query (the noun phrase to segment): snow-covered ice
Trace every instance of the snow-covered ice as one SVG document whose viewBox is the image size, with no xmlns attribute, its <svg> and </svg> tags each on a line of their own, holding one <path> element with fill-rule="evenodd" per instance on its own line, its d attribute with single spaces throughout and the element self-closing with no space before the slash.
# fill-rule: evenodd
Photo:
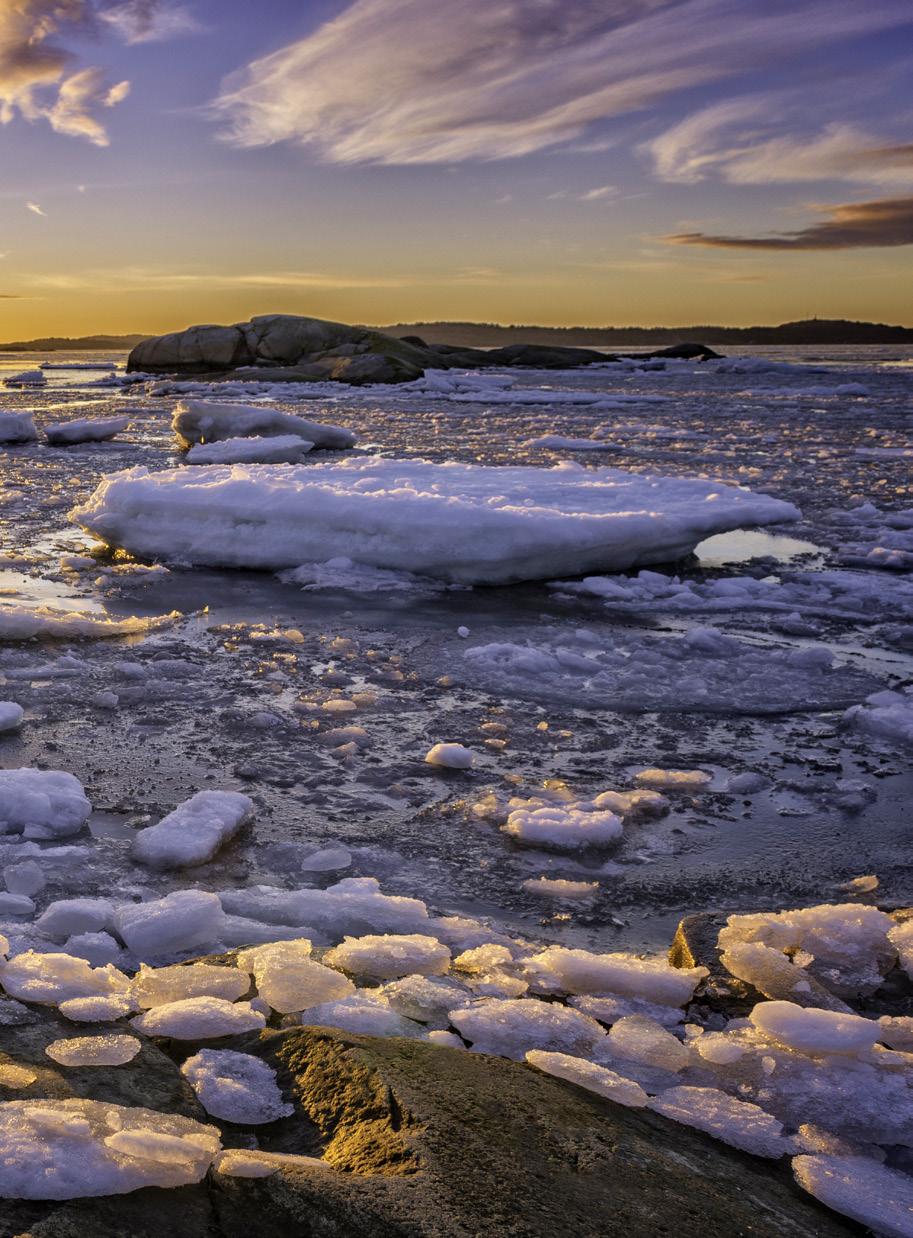
<svg viewBox="0 0 913 1238">
<path fill-rule="evenodd" d="M 304 938 L 262 945 L 239 952 L 236 965 L 243 971 L 253 975 L 259 996 L 265 1000 L 274 1011 L 286 1014 L 345 997 L 355 992 L 354 984 L 339 972 L 312 959 L 310 942 Z"/>
<path fill-rule="evenodd" d="M 0 706 L 0 734 L 16 731 L 21 727 L 25 714 L 21 706 L 15 702 L 1 701 Z"/>
<path fill-rule="evenodd" d="M 790 1141 L 784 1137 L 782 1124 L 755 1104 L 738 1100 L 717 1089 L 687 1086 L 666 1089 L 650 1102 L 650 1108 L 673 1120 L 703 1131 L 743 1151 L 759 1156 L 777 1159 L 791 1151 Z"/>
<path fill-rule="evenodd" d="M 566 1054 L 539 1050 L 528 1050 L 524 1059 L 531 1065 L 546 1073 L 578 1085 L 627 1107 L 643 1108 L 648 1104 L 648 1095 L 637 1083 L 593 1062 Z"/>
<path fill-rule="evenodd" d="M 432 765 L 450 769 L 463 770 L 470 769 L 474 762 L 474 755 L 471 750 L 460 744 L 454 743 L 439 742 L 432 746 L 425 757 L 425 762 Z"/>
<path fill-rule="evenodd" d="M 71 518 L 107 543 L 143 557 L 190 563 L 275 570 L 344 556 L 370 566 L 414 572 L 464 583 L 496 583 L 549 578 L 562 571 L 596 572 L 677 559 L 691 552 L 698 541 L 722 531 L 797 519 L 799 513 L 788 503 L 731 486 L 694 479 L 651 476 L 563 464 L 551 469 L 443 464 L 367 456 L 311 466 L 233 466 L 151 472 L 140 467 L 107 477 L 86 505 L 74 509 Z"/>
<path fill-rule="evenodd" d="M 435 938 L 421 934 L 387 935 L 368 935 L 360 938 L 346 937 L 342 943 L 327 953 L 326 960 L 333 966 L 362 977 L 381 980 L 416 974 L 427 975 L 440 975 L 447 971 L 451 958 L 450 950 Z"/>
<path fill-rule="evenodd" d="M 175 891 L 160 899 L 143 903 L 123 904 L 117 909 L 114 919 L 116 931 L 129 948 L 138 958 L 146 960 L 179 951 L 188 952 L 218 941 L 224 915 L 218 895 L 205 891 L 188 889 Z"/>
</svg>

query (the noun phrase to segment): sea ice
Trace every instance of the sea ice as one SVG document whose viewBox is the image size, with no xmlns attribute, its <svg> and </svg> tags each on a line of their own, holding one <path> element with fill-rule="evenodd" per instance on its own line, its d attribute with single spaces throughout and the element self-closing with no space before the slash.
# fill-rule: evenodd
<svg viewBox="0 0 913 1238">
<path fill-rule="evenodd" d="M 131 1108 L 83 1099 L 53 1100 L 10 1101 L 0 1107 L 0 1140 L 4 1151 L 0 1163 L 0 1197 L 10 1199 L 63 1199 L 122 1194 L 148 1186 L 175 1187 L 200 1181 L 220 1147 L 219 1130 L 184 1117 L 141 1108 Z"/>
<path fill-rule="evenodd" d="M 276 1080 L 276 1073 L 262 1060 L 252 1055 L 235 1051 L 203 1049 L 185 1061 L 181 1069 L 207 1113 L 221 1120 L 250 1125 L 268 1123 L 293 1114 L 294 1106 L 284 1101 Z"/>
<path fill-rule="evenodd" d="M 128 977 L 112 965 L 94 969 L 84 960 L 67 954 L 26 951 L 0 964 L 0 983 L 7 994 L 23 1001 L 55 1005 L 74 998 L 101 996 L 108 997 L 126 994 L 129 987 Z"/>
<path fill-rule="evenodd" d="M 136 1006 L 130 994 L 117 993 L 107 996 L 103 995 L 71 998 L 59 1003 L 59 1012 L 70 1021 L 91 1023 L 115 1021 L 136 1011 Z"/>
<path fill-rule="evenodd" d="M 139 904 L 124 904 L 117 908 L 114 920 L 114 928 L 130 950 L 142 960 L 178 952 L 184 952 L 217 942 L 224 916 L 218 896 L 204 891 L 186 889 L 173 892 L 161 899 Z"/>
<path fill-rule="evenodd" d="M 648 1095 L 639 1084 L 595 1063 L 568 1054 L 538 1050 L 529 1050 L 525 1056 L 526 1062 L 546 1073 L 578 1085 L 624 1106 L 641 1108 L 648 1104 Z"/>
<path fill-rule="evenodd" d="M 551 469 L 443 464 L 368 456 L 309 466 L 218 466 L 150 472 L 142 467 L 107 476 L 86 504 L 72 512 L 70 517 L 108 543 L 144 557 L 208 565 L 276 570 L 343 556 L 369 566 L 409 571 L 462 583 L 500 583 L 553 577 L 557 573 L 615 570 L 682 557 L 712 533 L 799 518 L 791 504 L 746 490 L 701 480 L 660 477 L 563 464 Z"/>
<path fill-rule="evenodd" d="M 402 935 L 365 935 L 359 938 L 349 937 L 325 955 L 327 963 L 356 975 L 377 980 L 390 980 L 412 974 L 441 975 L 447 971 L 451 960 L 450 950 L 435 938 L 422 934 Z"/>
<path fill-rule="evenodd" d="M 157 824 L 138 831 L 131 850 L 132 859 L 159 869 L 183 868 L 203 864 L 211 860 L 222 846 L 237 834 L 253 814 L 254 806 L 250 798 L 237 792 L 225 791 L 200 791 L 180 805 Z"/>
<path fill-rule="evenodd" d="M 368 1035 L 418 1038 L 425 1030 L 420 1024 L 402 1016 L 386 1004 L 382 998 L 364 990 L 360 990 L 352 995 L 335 1001 L 325 1002 L 305 1010 L 298 1016 L 303 1026 L 326 1026 Z"/>
<path fill-rule="evenodd" d="M 116 1066 L 125 1064 L 133 1059 L 140 1052 L 141 1042 L 135 1037 L 128 1035 L 109 1034 L 57 1040 L 47 1045 L 45 1051 L 48 1057 L 62 1065 L 70 1067 L 99 1066 Z"/>
<path fill-rule="evenodd" d="M 332 425 L 324 425 L 266 406 L 252 406 L 190 400 L 177 403 L 171 425 L 180 444 L 189 448 L 196 443 L 210 443 L 242 437 L 295 437 L 310 442 L 312 447 L 343 449 L 353 447 L 356 436 L 347 429 Z"/>
<path fill-rule="evenodd" d="M 230 438 L 215 442 L 198 443 L 187 452 L 185 463 L 193 465 L 270 464 L 290 464 L 300 462 L 306 454 L 314 448 L 314 443 L 297 435 L 277 435 Z"/>
<path fill-rule="evenodd" d="M 476 1051 L 522 1060 L 530 1049 L 540 1049 L 584 1057 L 590 1056 L 607 1034 L 599 1023 L 578 1011 L 556 1004 L 529 998 L 500 1000 L 485 998 L 450 1012 L 451 1023 Z"/>
<path fill-rule="evenodd" d="M 54 941 L 65 941 L 69 936 L 102 931 L 110 926 L 114 913 L 114 905 L 107 899 L 88 897 L 52 901 L 35 922 L 35 928 L 42 935 Z"/>
<path fill-rule="evenodd" d="M 155 617 L 132 617 L 116 619 L 98 613 L 60 610 L 44 606 L 12 606 L 0 605 L 0 641 L 67 640 L 139 635 L 154 631 L 171 623 L 182 616 L 177 612 Z"/>
<path fill-rule="evenodd" d="M 262 945 L 240 952 L 237 958 L 238 969 L 253 974 L 259 996 L 276 1012 L 287 1014 L 351 995 L 355 990 L 353 983 L 339 972 L 325 966 L 310 958 L 311 944 L 306 938 Z"/>
<path fill-rule="evenodd" d="M 606 847 L 618 841 L 622 835 L 623 828 L 621 819 L 612 811 L 598 809 L 594 800 L 578 800 L 561 803 L 548 802 L 535 796 L 525 802 L 515 800 L 502 830 L 518 842 L 528 845 L 571 851 L 587 847 Z"/>
<path fill-rule="evenodd" d="M 221 998 L 201 996 L 179 1000 L 154 1007 L 132 1020 L 132 1026 L 145 1035 L 168 1037 L 181 1040 L 198 1040 L 214 1038 L 262 1029 L 266 1023 L 265 1016 L 246 1002 L 232 1003 Z"/>
<path fill-rule="evenodd" d="M 0 734 L 16 731 L 21 727 L 24 717 L 24 709 L 15 702 L 0 702 Z"/>
<path fill-rule="evenodd" d="M 108 441 L 127 428 L 130 423 L 130 417 L 122 416 L 100 419 L 87 419 L 64 422 L 47 425 L 44 430 L 48 443 L 53 446 L 64 446 L 90 442 Z"/>
<path fill-rule="evenodd" d="M 540 976 L 551 977 L 557 991 L 579 995 L 617 995 L 641 999 L 663 1006 L 681 1006 L 690 1000 L 699 981 L 709 974 L 705 967 L 682 969 L 673 967 L 664 959 L 643 959 L 624 953 L 596 954 L 580 949 L 552 946 L 534 955 L 530 962 Z"/>
<path fill-rule="evenodd" d="M 474 760 L 474 755 L 471 750 L 458 743 L 435 743 L 425 756 L 425 762 L 429 764 L 450 769 L 465 770 L 472 768 Z"/>
<path fill-rule="evenodd" d="M 872 1049 L 881 1038 L 882 1030 L 878 1022 L 849 1013 L 806 1008 L 787 1001 L 767 1001 L 755 1005 L 749 1017 L 752 1024 L 773 1041 L 798 1052 L 813 1055 L 840 1054 L 858 1055 Z"/>
<path fill-rule="evenodd" d="M 719 934 L 718 943 L 723 953 L 742 942 L 758 942 L 785 953 L 801 952 L 811 957 L 807 964 L 808 971 L 828 989 L 841 997 L 871 993 L 881 985 L 884 972 L 896 958 L 896 951 L 888 936 L 895 924 L 890 917 L 873 906 L 855 903 L 824 905 L 775 913 L 761 913 L 730 916 Z"/>
<path fill-rule="evenodd" d="M 243 996 L 250 988 L 249 976 L 232 967 L 201 963 L 153 968 L 143 965 L 133 979 L 131 986 L 131 995 L 141 1009 L 148 1009 L 191 998 L 202 997 L 215 997 L 231 1002 Z"/>
<path fill-rule="evenodd" d="M 22 768 L 9 770 L 0 770 L 0 833 L 16 833 L 28 838 L 46 838 L 63 837 L 77 833 L 83 828 L 92 810 L 81 783 L 72 775 L 65 772 Z"/>
<path fill-rule="evenodd" d="M 856 1221 L 884 1238 L 913 1238 L 913 1179 L 908 1174 L 886 1167 L 870 1157 L 810 1156 L 802 1155 L 794 1158 L 792 1164 L 796 1182 L 828 1207 Z"/>
<path fill-rule="evenodd" d="M 844 721 L 859 730 L 879 738 L 898 743 L 913 744 L 913 691 L 908 688 L 903 691 L 886 691 L 873 694 L 867 697 L 865 703 L 852 706 L 844 716 Z"/>
<path fill-rule="evenodd" d="M 37 440 L 37 434 L 31 413 L 0 411 L 0 444 L 8 445 L 33 442 Z"/>
<path fill-rule="evenodd" d="M 298 1169 L 329 1168 L 328 1162 L 315 1158 L 293 1154 L 241 1149 L 228 1149 L 219 1154 L 214 1163 L 215 1172 L 227 1176 L 243 1178 L 263 1178 L 272 1176 L 284 1169 L 294 1170 Z"/>
<path fill-rule="evenodd" d="M 717 1089 L 701 1087 L 682 1086 L 667 1089 L 650 1101 L 650 1108 L 673 1120 L 705 1132 L 715 1138 L 751 1154 L 776 1159 L 791 1151 L 791 1143 L 783 1134 L 782 1124 L 755 1104 L 738 1100 Z"/>
</svg>

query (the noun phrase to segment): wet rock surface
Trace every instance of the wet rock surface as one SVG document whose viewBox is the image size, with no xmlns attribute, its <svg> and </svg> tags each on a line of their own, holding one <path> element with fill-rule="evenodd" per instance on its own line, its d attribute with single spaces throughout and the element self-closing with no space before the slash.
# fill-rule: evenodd
<svg viewBox="0 0 913 1238">
<path fill-rule="evenodd" d="M 382 1040 L 317 1028 L 296 1028 L 234 1041 L 234 1046 L 259 1055 L 275 1068 L 296 1104 L 296 1116 L 259 1130 L 262 1149 L 323 1157 L 324 1165 L 299 1165 L 260 1179 L 230 1177 L 213 1171 L 201 1185 L 169 1191 L 147 1189 L 122 1197 L 43 1204 L 7 1201 L 0 1210 L 0 1236 L 55 1237 L 176 1234 L 179 1238 L 238 1238 L 281 1233 L 289 1238 L 418 1238 L 502 1235 L 519 1238 L 571 1233 L 589 1238 L 719 1235 L 765 1238 L 835 1238 L 864 1231 L 819 1207 L 793 1184 L 787 1168 L 758 1161 L 654 1114 L 627 1109 L 525 1066 L 482 1055 L 399 1039 Z M 226 1145 L 251 1146 L 250 1135 L 236 1129 L 223 1134 Z"/>
</svg>

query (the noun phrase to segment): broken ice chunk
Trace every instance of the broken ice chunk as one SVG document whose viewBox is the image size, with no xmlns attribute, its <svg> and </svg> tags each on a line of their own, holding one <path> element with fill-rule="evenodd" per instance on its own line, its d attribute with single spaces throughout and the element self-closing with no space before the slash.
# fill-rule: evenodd
<svg viewBox="0 0 913 1238">
<path fill-rule="evenodd" d="M 284 1101 L 277 1082 L 276 1073 L 262 1060 L 252 1055 L 235 1051 L 203 1049 L 185 1061 L 181 1069 L 207 1113 L 221 1120 L 252 1125 L 272 1122 L 294 1113 L 294 1106 Z"/>
<path fill-rule="evenodd" d="M 201 791 L 180 805 L 155 825 L 147 827 L 138 833 L 131 849 L 131 855 L 137 861 L 159 869 L 183 868 L 203 864 L 211 860 L 222 846 L 237 834 L 253 814 L 254 806 L 249 797 L 240 793 L 228 791 Z"/>
</svg>

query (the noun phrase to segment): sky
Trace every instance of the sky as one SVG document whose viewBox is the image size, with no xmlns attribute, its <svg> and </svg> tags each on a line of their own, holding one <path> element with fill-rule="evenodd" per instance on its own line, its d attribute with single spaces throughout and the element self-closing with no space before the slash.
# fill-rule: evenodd
<svg viewBox="0 0 913 1238">
<path fill-rule="evenodd" d="M 913 323 L 913 0 L 256 0 L 0 0 L 0 340 L 107 332 L 159 333 L 199 322 L 237 322 L 259 313 L 284 312 L 375 324 L 446 319 L 571 325 L 766 323 L 815 316 Z"/>
</svg>

